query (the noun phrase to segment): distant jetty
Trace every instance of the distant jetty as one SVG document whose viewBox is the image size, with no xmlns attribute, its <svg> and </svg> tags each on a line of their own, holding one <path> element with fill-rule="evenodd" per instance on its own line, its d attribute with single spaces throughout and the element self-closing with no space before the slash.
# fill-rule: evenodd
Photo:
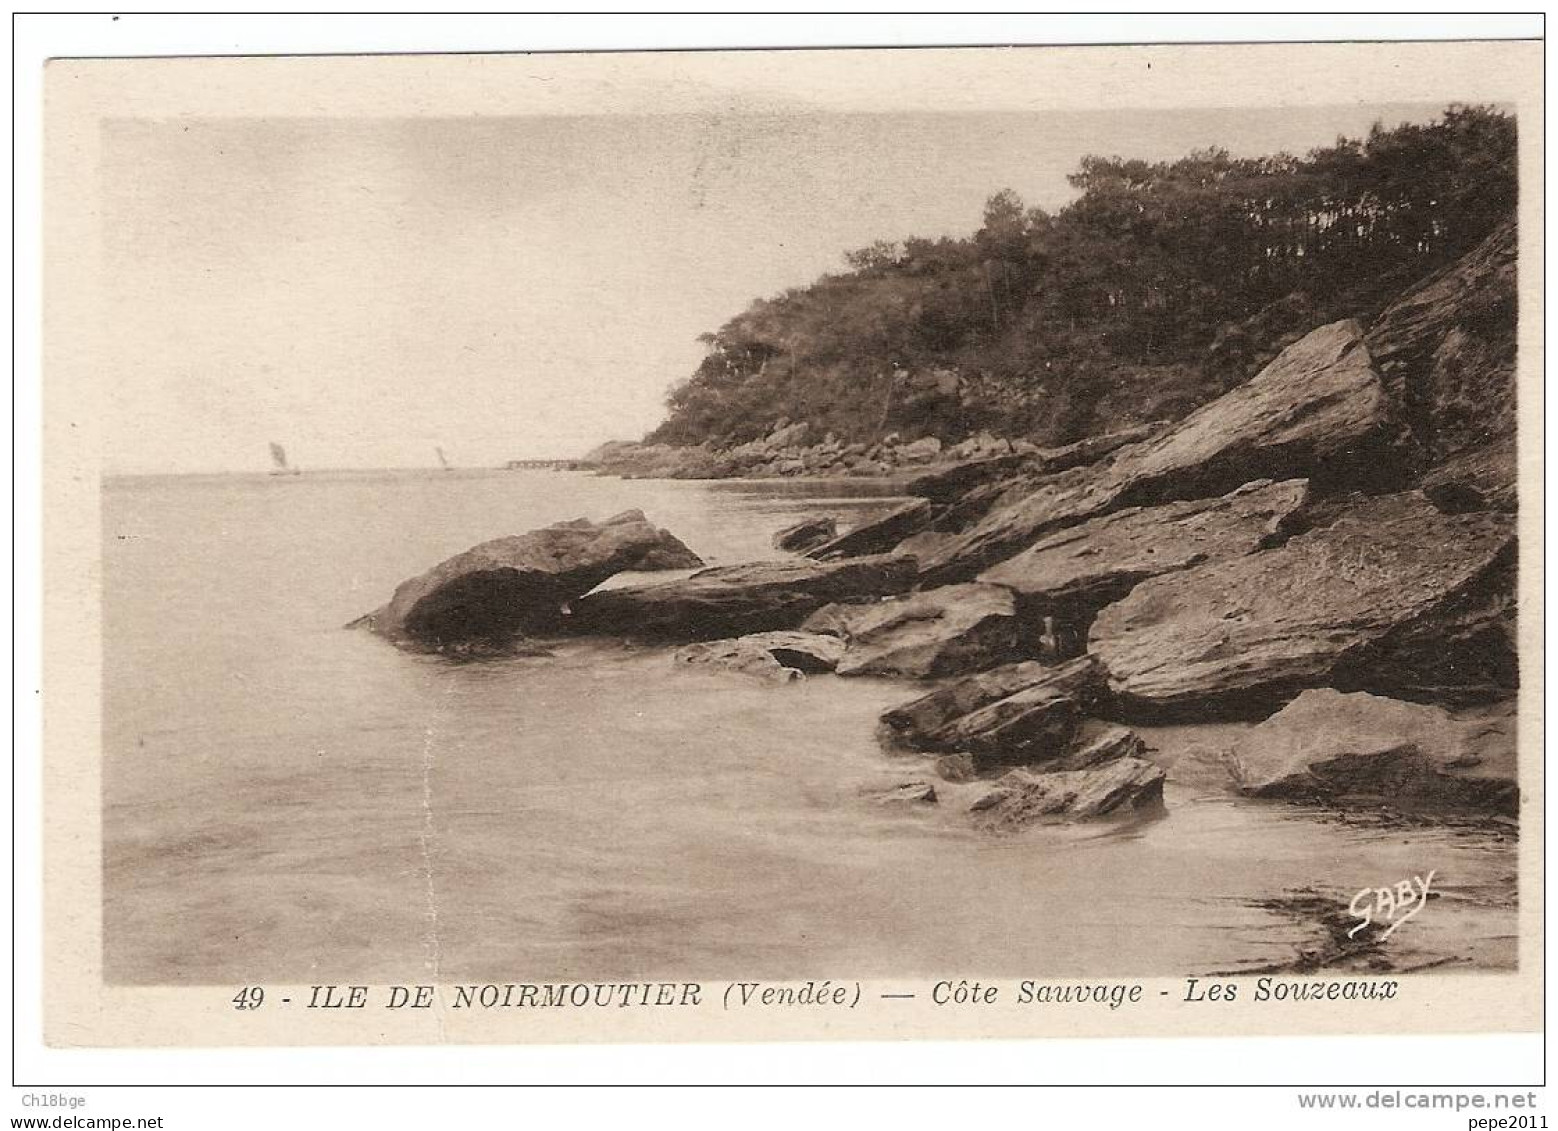
<svg viewBox="0 0 1558 1131">
<path fill-rule="evenodd" d="M 590 470 L 599 465 L 587 460 L 575 459 L 520 459 L 508 461 L 505 465 L 505 470 Z"/>
</svg>

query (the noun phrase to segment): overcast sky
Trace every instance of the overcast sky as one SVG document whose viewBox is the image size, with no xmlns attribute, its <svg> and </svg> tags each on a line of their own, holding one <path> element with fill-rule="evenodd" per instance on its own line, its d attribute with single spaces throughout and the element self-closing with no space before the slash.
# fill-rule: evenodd
<svg viewBox="0 0 1558 1131">
<path fill-rule="evenodd" d="M 843 251 L 884 238 L 970 234 L 990 193 L 1011 186 L 1030 204 L 1056 210 L 1072 195 L 1065 178 L 1089 152 L 1164 159 L 1216 144 L 1241 155 L 1305 150 L 1366 131 L 1373 121 L 1428 120 L 1441 106 L 1351 105 L 1347 107 L 1176 111 L 912 114 L 689 114 L 575 117 L 111 120 L 103 125 L 103 227 L 114 360 L 105 453 L 108 472 L 263 469 L 268 440 L 280 441 L 302 467 L 427 466 L 439 444 L 457 465 L 497 465 L 510 458 L 578 455 L 606 438 L 637 438 L 661 419 L 666 388 L 695 369 L 703 349 L 695 339 L 761 297 L 841 268 Z"/>
</svg>

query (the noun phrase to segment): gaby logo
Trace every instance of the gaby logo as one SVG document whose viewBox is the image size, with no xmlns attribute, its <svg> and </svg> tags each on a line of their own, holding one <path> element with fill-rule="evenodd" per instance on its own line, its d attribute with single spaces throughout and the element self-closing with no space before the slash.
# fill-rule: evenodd
<svg viewBox="0 0 1558 1131">
<path fill-rule="evenodd" d="M 1371 924 L 1386 925 L 1378 941 L 1386 940 L 1404 923 L 1419 913 L 1426 904 L 1436 871 L 1432 870 L 1425 876 L 1416 876 L 1398 883 L 1392 887 L 1364 888 L 1355 894 L 1348 906 L 1349 913 L 1360 921 L 1346 933 L 1350 939 Z"/>
</svg>

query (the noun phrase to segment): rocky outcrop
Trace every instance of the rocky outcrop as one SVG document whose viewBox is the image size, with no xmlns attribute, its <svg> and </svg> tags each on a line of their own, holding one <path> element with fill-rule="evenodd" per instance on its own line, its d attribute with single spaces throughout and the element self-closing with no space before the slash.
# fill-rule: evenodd
<svg viewBox="0 0 1558 1131">
<path fill-rule="evenodd" d="M 859 477 L 919 474 L 905 493 L 939 501 L 954 500 L 984 478 L 1014 473 L 1025 466 L 1037 472 L 1056 471 L 1096 461 L 1121 446 L 1140 440 L 1162 427 L 1162 421 L 1086 438 L 1062 447 L 1041 449 L 1025 439 L 1009 440 L 984 432 L 950 445 L 933 436 L 908 441 L 894 432 L 878 441 L 845 443 L 829 432 L 819 439 L 809 424 L 781 419 L 766 435 L 723 449 L 707 442 L 689 447 L 616 441 L 600 445 L 579 462 L 604 474 L 630 478 L 710 479 L 714 478 Z"/>
<path fill-rule="evenodd" d="M 789 631 L 775 631 L 722 640 L 694 643 L 678 649 L 674 656 L 675 662 L 683 665 L 716 667 L 777 682 L 790 682 L 808 675 L 832 672 L 845 651 L 843 642 L 833 636 Z"/>
<path fill-rule="evenodd" d="M 1515 509 L 1519 473 L 1516 457 L 1517 395 L 1517 231 L 1513 220 L 1499 227 L 1471 253 L 1418 284 L 1384 310 L 1369 330 L 1368 340 L 1388 392 L 1415 440 L 1413 458 L 1422 489 L 1447 510 Z"/>
<path fill-rule="evenodd" d="M 1367 340 L 1387 390 L 1417 442 L 1419 456 L 1424 466 L 1436 465 L 1450 454 L 1513 434 L 1516 413 L 1514 376 L 1517 287 L 1517 227 L 1512 219 L 1495 230 L 1472 252 L 1408 290 L 1382 312 L 1369 329 Z"/>
<path fill-rule="evenodd" d="M 931 678 L 982 670 L 1010 660 L 1018 647 L 1021 632 L 1011 592 L 994 586 L 965 585 L 912 594 L 894 600 L 858 605 L 836 605 L 822 609 L 804 622 L 803 629 L 839 635 L 848 645 L 836 671 L 840 675 L 895 675 L 913 678 Z"/>
<path fill-rule="evenodd" d="M 880 553 L 891 549 L 907 538 L 925 529 L 931 521 L 932 505 L 924 499 L 914 499 L 893 508 L 878 518 L 861 523 L 842 534 L 816 545 L 805 551 L 806 556 L 818 560 L 829 560 Z"/>
<path fill-rule="evenodd" d="M 832 516 L 811 516 L 778 531 L 773 535 L 772 544 L 774 548 L 782 551 L 801 553 L 828 541 L 837 535 L 837 522 Z"/>
<path fill-rule="evenodd" d="M 1226 754 L 1230 772 L 1239 790 L 1251 796 L 1375 808 L 1384 805 L 1403 810 L 1516 816 L 1519 800 L 1514 732 L 1489 726 L 1484 719 L 1459 720 L 1439 707 L 1398 701 L 1363 693 L 1346 694 L 1329 688 L 1306 691 L 1284 709 L 1246 733 Z"/>
<path fill-rule="evenodd" d="M 692 447 L 655 443 L 610 442 L 599 446 L 580 462 L 604 474 L 630 478 L 708 479 L 717 478 L 849 477 L 885 476 L 922 469 L 932 464 L 1012 454 L 1016 450 L 1037 451 L 1031 444 L 983 436 L 973 437 L 948 449 L 935 436 L 906 441 L 895 433 L 874 442 L 844 442 L 830 432 L 818 438 L 817 430 L 804 421 L 792 422 L 782 417 L 767 434 L 730 447 L 707 442 Z"/>
<path fill-rule="evenodd" d="M 655 561 L 702 564 L 679 540 L 648 522 L 639 510 L 625 512 L 598 524 L 582 518 L 522 534 L 484 542 L 399 585 L 388 604 L 356 622 L 404 646 L 435 650 L 468 649 L 473 646 L 502 647 L 525 635 L 554 635 L 561 629 L 567 604 L 619 572 L 654 567 Z"/>
<path fill-rule="evenodd" d="M 979 581 L 1006 586 L 1019 594 L 1027 612 L 1083 616 L 1121 598 L 1143 580 L 1251 553 L 1280 532 L 1307 500 L 1307 480 L 1291 480 L 1279 483 L 1264 481 L 1248 484 L 1225 496 L 1146 508 L 1130 508 L 1044 536 L 1030 548 L 981 574 Z"/>
<path fill-rule="evenodd" d="M 1129 506 L 1214 496 L 1256 479 L 1312 478 L 1327 486 L 1338 483 L 1381 484 L 1395 477 L 1398 427 L 1356 322 L 1344 321 L 1319 328 L 1288 348 L 1252 380 L 1199 409 L 1172 428 L 1148 440 L 1119 449 L 1107 462 L 1042 478 L 1017 501 L 997 507 L 940 554 L 921 565 L 926 585 L 962 581 L 1030 546 L 1045 534 Z"/>
<path fill-rule="evenodd" d="M 567 627 L 575 634 L 610 634 L 649 639 L 694 641 L 794 628 L 809 615 L 830 603 L 905 592 L 914 583 L 914 560 L 878 556 L 825 564 L 801 559 L 750 563 L 702 570 L 688 578 L 595 591 L 573 603 Z"/>
<path fill-rule="evenodd" d="M 1144 582 L 1098 615 L 1090 632 L 1090 649 L 1108 670 L 1108 685 L 1119 703 L 1149 712 L 1201 709 L 1263 710 L 1307 687 L 1330 685 L 1406 691 L 1436 680 L 1435 694 L 1458 687 L 1479 692 L 1512 685 L 1515 673 L 1509 631 L 1516 530 L 1512 517 L 1495 513 L 1445 515 L 1418 492 L 1358 500 L 1326 526 L 1293 538 L 1279 548 Z"/>
<path fill-rule="evenodd" d="M 985 827 L 1012 832 L 1047 818 L 1088 819 L 1161 808 L 1165 773 L 1160 767 L 1136 758 L 1121 758 L 1096 768 L 1071 771 L 1040 773 L 1018 768 L 1001 777 L 993 788 L 970 806 Z"/>
</svg>

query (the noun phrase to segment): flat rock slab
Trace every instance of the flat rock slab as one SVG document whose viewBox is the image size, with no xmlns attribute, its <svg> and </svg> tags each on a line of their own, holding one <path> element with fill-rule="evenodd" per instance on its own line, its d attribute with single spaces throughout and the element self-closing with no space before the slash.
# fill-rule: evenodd
<svg viewBox="0 0 1558 1131">
<path fill-rule="evenodd" d="M 1011 592 L 995 586 L 967 585 L 953 586 L 870 604 L 830 606 L 805 621 L 804 629 L 838 635 L 848 644 L 836 671 L 840 675 L 893 675 L 914 678 L 932 678 L 982 670 L 1010 660 L 1018 646 L 1021 630 Z"/>
<path fill-rule="evenodd" d="M 1017 768 L 1000 778 L 991 790 L 976 800 L 971 807 L 985 827 L 1012 832 L 1047 818 L 1088 819 L 1161 808 L 1165 773 L 1161 768 L 1138 758 L 1120 758 L 1097 768 L 1046 773 Z"/>
<path fill-rule="evenodd" d="M 1145 508 L 1129 508 L 1045 536 L 1027 550 L 981 574 L 980 581 L 1012 588 L 1034 611 L 1068 613 L 1093 611 L 1122 597 L 1143 580 L 1254 552 L 1298 512 L 1308 497 L 1306 479 L 1279 482 L 1256 481 L 1220 497 Z"/>
<path fill-rule="evenodd" d="M 806 556 L 818 560 L 828 560 L 881 553 L 891 549 L 910 536 L 924 530 L 932 521 L 933 511 L 931 503 L 924 499 L 915 499 L 894 508 L 880 517 L 854 527 L 842 534 L 813 546 L 805 551 Z"/>
<path fill-rule="evenodd" d="M 844 652 L 844 643 L 836 637 L 812 633 L 777 631 L 728 639 L 690 644 L 678 649 L 674 656 L 675 662 L 683 665 L 717 667 L 776 682 L 789 682 L 808 675 L 832 672 Z"/>
<path fill-rule="evenodd" d="M 914 560 L 870 556 L 831 564 L 798 559 L 710 568 L 683 579 L 597 591 L 574 602 L 567 630 L 576 634 L 608 634 L 661 640 L 704 640 L 795 628 L 810 614 L 830 603 L 907 591 L 914 581 Z"/>
<path fill-rule="evenodd" d="M 675 561 L 659 568 L 679 568 L 704 564 L 683 544 L 634 509 L 597 524 L 583 518 L 480 544 L 399 585 L 388 604 L 355 622 L 405 646 L 436 650 L 469 650 L 478 645 L 508 641 L 525 634 L 551 635 L 560 630 L 566 604 L 619 572 Z"/>
<path fill-rule="evenodd" d="M 1250 796 L 1376 807 L 1382 804 L 1408 810 L 1516 816 L 1519 802 L 1514 735 L 1477 718 L 1459 719 L 1441 708 L 1361 693 L 1316 689 L 1304 692 L 1281 711 L 1244 734 L 1227 753 L 1228 768 L 1238 790 Z"/>
<path fill-rule="evenodd" d="M 1215 496 L 1255 479 L 1317 478 L 1371 481 L 1390 465 L 1401 430 L 1356 323 L 1349 320 L 1319 328 L 1286 349 L 1252 380 L 1211 402 L 1160 435 L 1118 449 L 1107 461 L 1042 478 L 1017 500 L 998 506 L 938 555 L 921 564 L 926 584 L 961 582 L 1032 545 L 1042 535 L 1124 507 Z"/>
<path fill-rule="evenodd" d="M 1498 650 L 1509 646 L 1497 601 L 1482 591 L 1510 585 L 1516 533 L 1513 517 L 1497 512 L 1446 516 L 1416 492 L 1358 500 L 1327 526 L 1293 538 L 1278 548 L 1147 581 L 1099 614 L 1090 631 L 1090 649 L 1107 669 L 1109 689 L 1120 702 L 1140 708 L 1171 711 L 1185 706 L 1268 706 L 1305 688 L 1341 681 L 1376 689 L 1422 682 L 1421 670 L 1440 664 L 1434 678 L 1480 680 L 1503 663 Z M 1456 659 L 1443 671 L 1445 652 Z"/>
</svg>

